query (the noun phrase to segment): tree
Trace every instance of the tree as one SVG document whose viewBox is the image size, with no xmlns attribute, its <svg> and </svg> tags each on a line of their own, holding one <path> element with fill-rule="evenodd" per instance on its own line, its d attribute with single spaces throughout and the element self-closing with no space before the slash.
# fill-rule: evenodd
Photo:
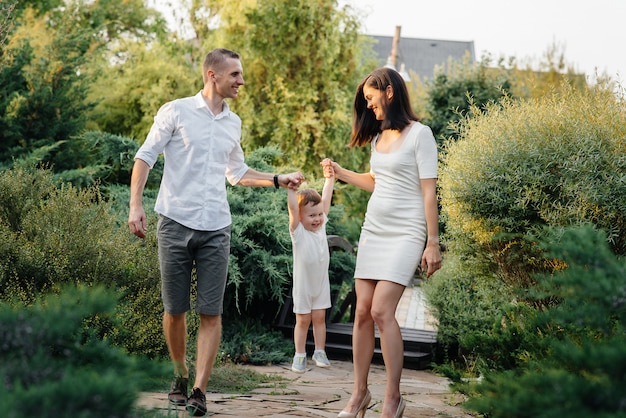
<svg viewBox="0 0 626 418">
<path fill-rule="evenodd" d="M 371 69 L 362 65 L 363 58 L 360 52 L 361 40 L 358 34 L 359 24 L 348 8 L 339 9 L 335 0 L 296 1 L 260 0 L 241 4 L 223 1 L 205 1 L 204 7 L 219 16 L 220 26 L 204 45 L 209 49 L 216 45 L 224 45 L 241 53 L 246 84 L 232 106 L 242 118 L 244 126 L 244 147 L 250 149 L 267 145 L 277 145 L 284 154 L 284 160 L 306 172 L 319 172 L 319 162 L 325 157 L 332 157 L 350 166 L 352 162 L 362 168 L 367 154 L 358 150 L 348 153 L 345 149 L 350 130 L 350 107 L 358 80 Z"/>
<path fill-rule="evenodd" d="M 0 82 L 8 87 L 2 97 L 0 119 L 0 159 L 5 160 L 12 156 L 19 155 L 43 145 L 66 139 L 84 127 L 85 120 L 84 113 L 87 105 L 75 98 L 84 96 L 86 87 L 77 71 L 85 62 L 84 52 L 89 49 L 91 42 L 89 34 L 81 29 L 77 30 L 66 22 L 58 22 L 59 26 L 53 30 L 41 25 L 44 18 L 37 18 L 31 10 L 25 13 L 20 25 L 13 34 L 4 53 L 10 56 L 10 61 L 5 61 Z"/>
<path fill-rule="evenodd" d="M 88 1 L 77 0 L 70 2 L 44 2 L 20 3 L 16 11 L 17 18 L 2 50 L 2 63 L 0 74 L 0 84 L 4 85 L 0 99 L 0 161 L 23 155 L 37 148 L 68 140 L 86 127 L 87 112 L 95 103 L 85 100 L 95 69 L 95 63 L 105 58 L 103 54 L 105 47 L 121 37 L 136 37 L 147 36 L 159 30 L 162 19 L 157 19 L 154 12 L 147 11 L 140 0 Z M 75 167 L 78 162 L 65 158 L 66 153 L 58 152 L 50 154 L 46 161 L 53 162 L 55 171 Z"/>
<path fill-rule="evenodd" d="M 191 53 L 184 53 L 193 49 L 189 43 L 175 40 L 147 42 L 140 40 L 125 40 L 114 50 L 110 51 L 113 63 L 103 63 L 90 89 L 89 98 L 97 104 L 89 114 L 91 119 L 89 125 L 90 129 L 95 129 L 134 138 L 141 144 L 152 126 L 154 116 L 163 104 L 174 99 L 195 94 L 202 88 L 201 63 L 190 61 Z"/>
<path fill-rule="evenodd" d="M 496 102 L 506 96 L 511 96 L 511 76 L 506 70 L 490 68 L 490 61 L 485 58 L 477 64 L 471 63 L 468 56 L 461 62 L 451 60 L 448 64 L 448 72 L 444 72 L 443 67 L 436 69 L 434 79 L 426 82 L 426 115 L 423 122 L 432 128 L 434 135 L 440 145 L 449 139 L 456 139 L 459 135 L 459 123 L 465 119 L 473 116 L 475 110 L 479 110 L 489 103 Z"/>
</svg>

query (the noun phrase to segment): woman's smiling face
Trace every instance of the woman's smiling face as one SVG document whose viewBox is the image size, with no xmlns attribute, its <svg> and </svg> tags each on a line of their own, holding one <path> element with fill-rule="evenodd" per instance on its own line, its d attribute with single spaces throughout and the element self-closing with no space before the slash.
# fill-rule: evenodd
<svg viewBox="0 0 626 418">
<path fill-rule="evenodd" d="M 370 86 L 366 84 L 363 88 L 364 97 L 367 103 L 367 108 L 373 111 L 377 120 L 384 120 L 385 117 L 383 104 L 385 99 L 385 92 L 374 87 Z"/>
</svg>

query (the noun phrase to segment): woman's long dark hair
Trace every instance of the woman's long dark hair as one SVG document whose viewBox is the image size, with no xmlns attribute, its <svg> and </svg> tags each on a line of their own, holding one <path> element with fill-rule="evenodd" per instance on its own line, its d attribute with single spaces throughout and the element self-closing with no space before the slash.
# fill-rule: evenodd
<svg viewBox="0 0 626 418">
<path fill-rule="evenodd" d="M 352 131 L 349 146 L 363 146 L 371 142 L 374 137 L 383 130 L 387 129 L 402 130 L 413 121 L 420 120 L 411 107 L 408 92 L 405 81 L 398 72 L 390 68 L 383 67 L 375 70 L 362 81 L 357 88 L 354 101 L 353 112 Z M 384 92 L 390 85 L 393 91 L 392 99 L 383 102 L 383 109 L 386 118 L 381 121 L 377 120 L 373 111 L 367 108 L 367 102 L 362 91 L 366 85 Z"/>
</svg>

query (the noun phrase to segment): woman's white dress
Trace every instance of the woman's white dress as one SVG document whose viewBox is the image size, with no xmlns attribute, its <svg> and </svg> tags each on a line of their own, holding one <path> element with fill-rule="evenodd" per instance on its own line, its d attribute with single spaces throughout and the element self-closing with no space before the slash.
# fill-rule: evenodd
<svg viewBox="0 0 626 418">
<path fill-rule="evenodd" d="M 399 148 L 389 153 L 376 152 L 377 136 L 371 143 L 370 171 L 375 181 L 374 190 L 369 200 L 359 242 L 354 278 L 363 279 L 386 280 L 407 286 L 420 263 L 425 244 L 427 232 L 420 179 L 437 178 L 437 147 L 431 128 L 416 121 L 408 132 Z"/>
</svg>

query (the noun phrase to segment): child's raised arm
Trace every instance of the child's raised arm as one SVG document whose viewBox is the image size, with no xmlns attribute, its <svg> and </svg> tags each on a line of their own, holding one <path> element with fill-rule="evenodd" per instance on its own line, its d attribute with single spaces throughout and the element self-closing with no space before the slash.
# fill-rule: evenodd
<svg viewBox="0 0 626 418">
<path fill-rule="evenodd" d="M 290 232 L 294 232 L 299 224 L 299 211 L 297 194 L 297 190 L 291 188 L 287 188 L 288 198 L 289 225 Z"/>
<path fill-rule="evenodd" d="M 324 173 L 325 181 L 322 192 L 322 202 L 324 211 L 326 215 L 328 215 L 331 204 L 334 187 L 335 175 L 331 160 L 327 158 L 320 163 L 322 164 Z"/>
</svg>

